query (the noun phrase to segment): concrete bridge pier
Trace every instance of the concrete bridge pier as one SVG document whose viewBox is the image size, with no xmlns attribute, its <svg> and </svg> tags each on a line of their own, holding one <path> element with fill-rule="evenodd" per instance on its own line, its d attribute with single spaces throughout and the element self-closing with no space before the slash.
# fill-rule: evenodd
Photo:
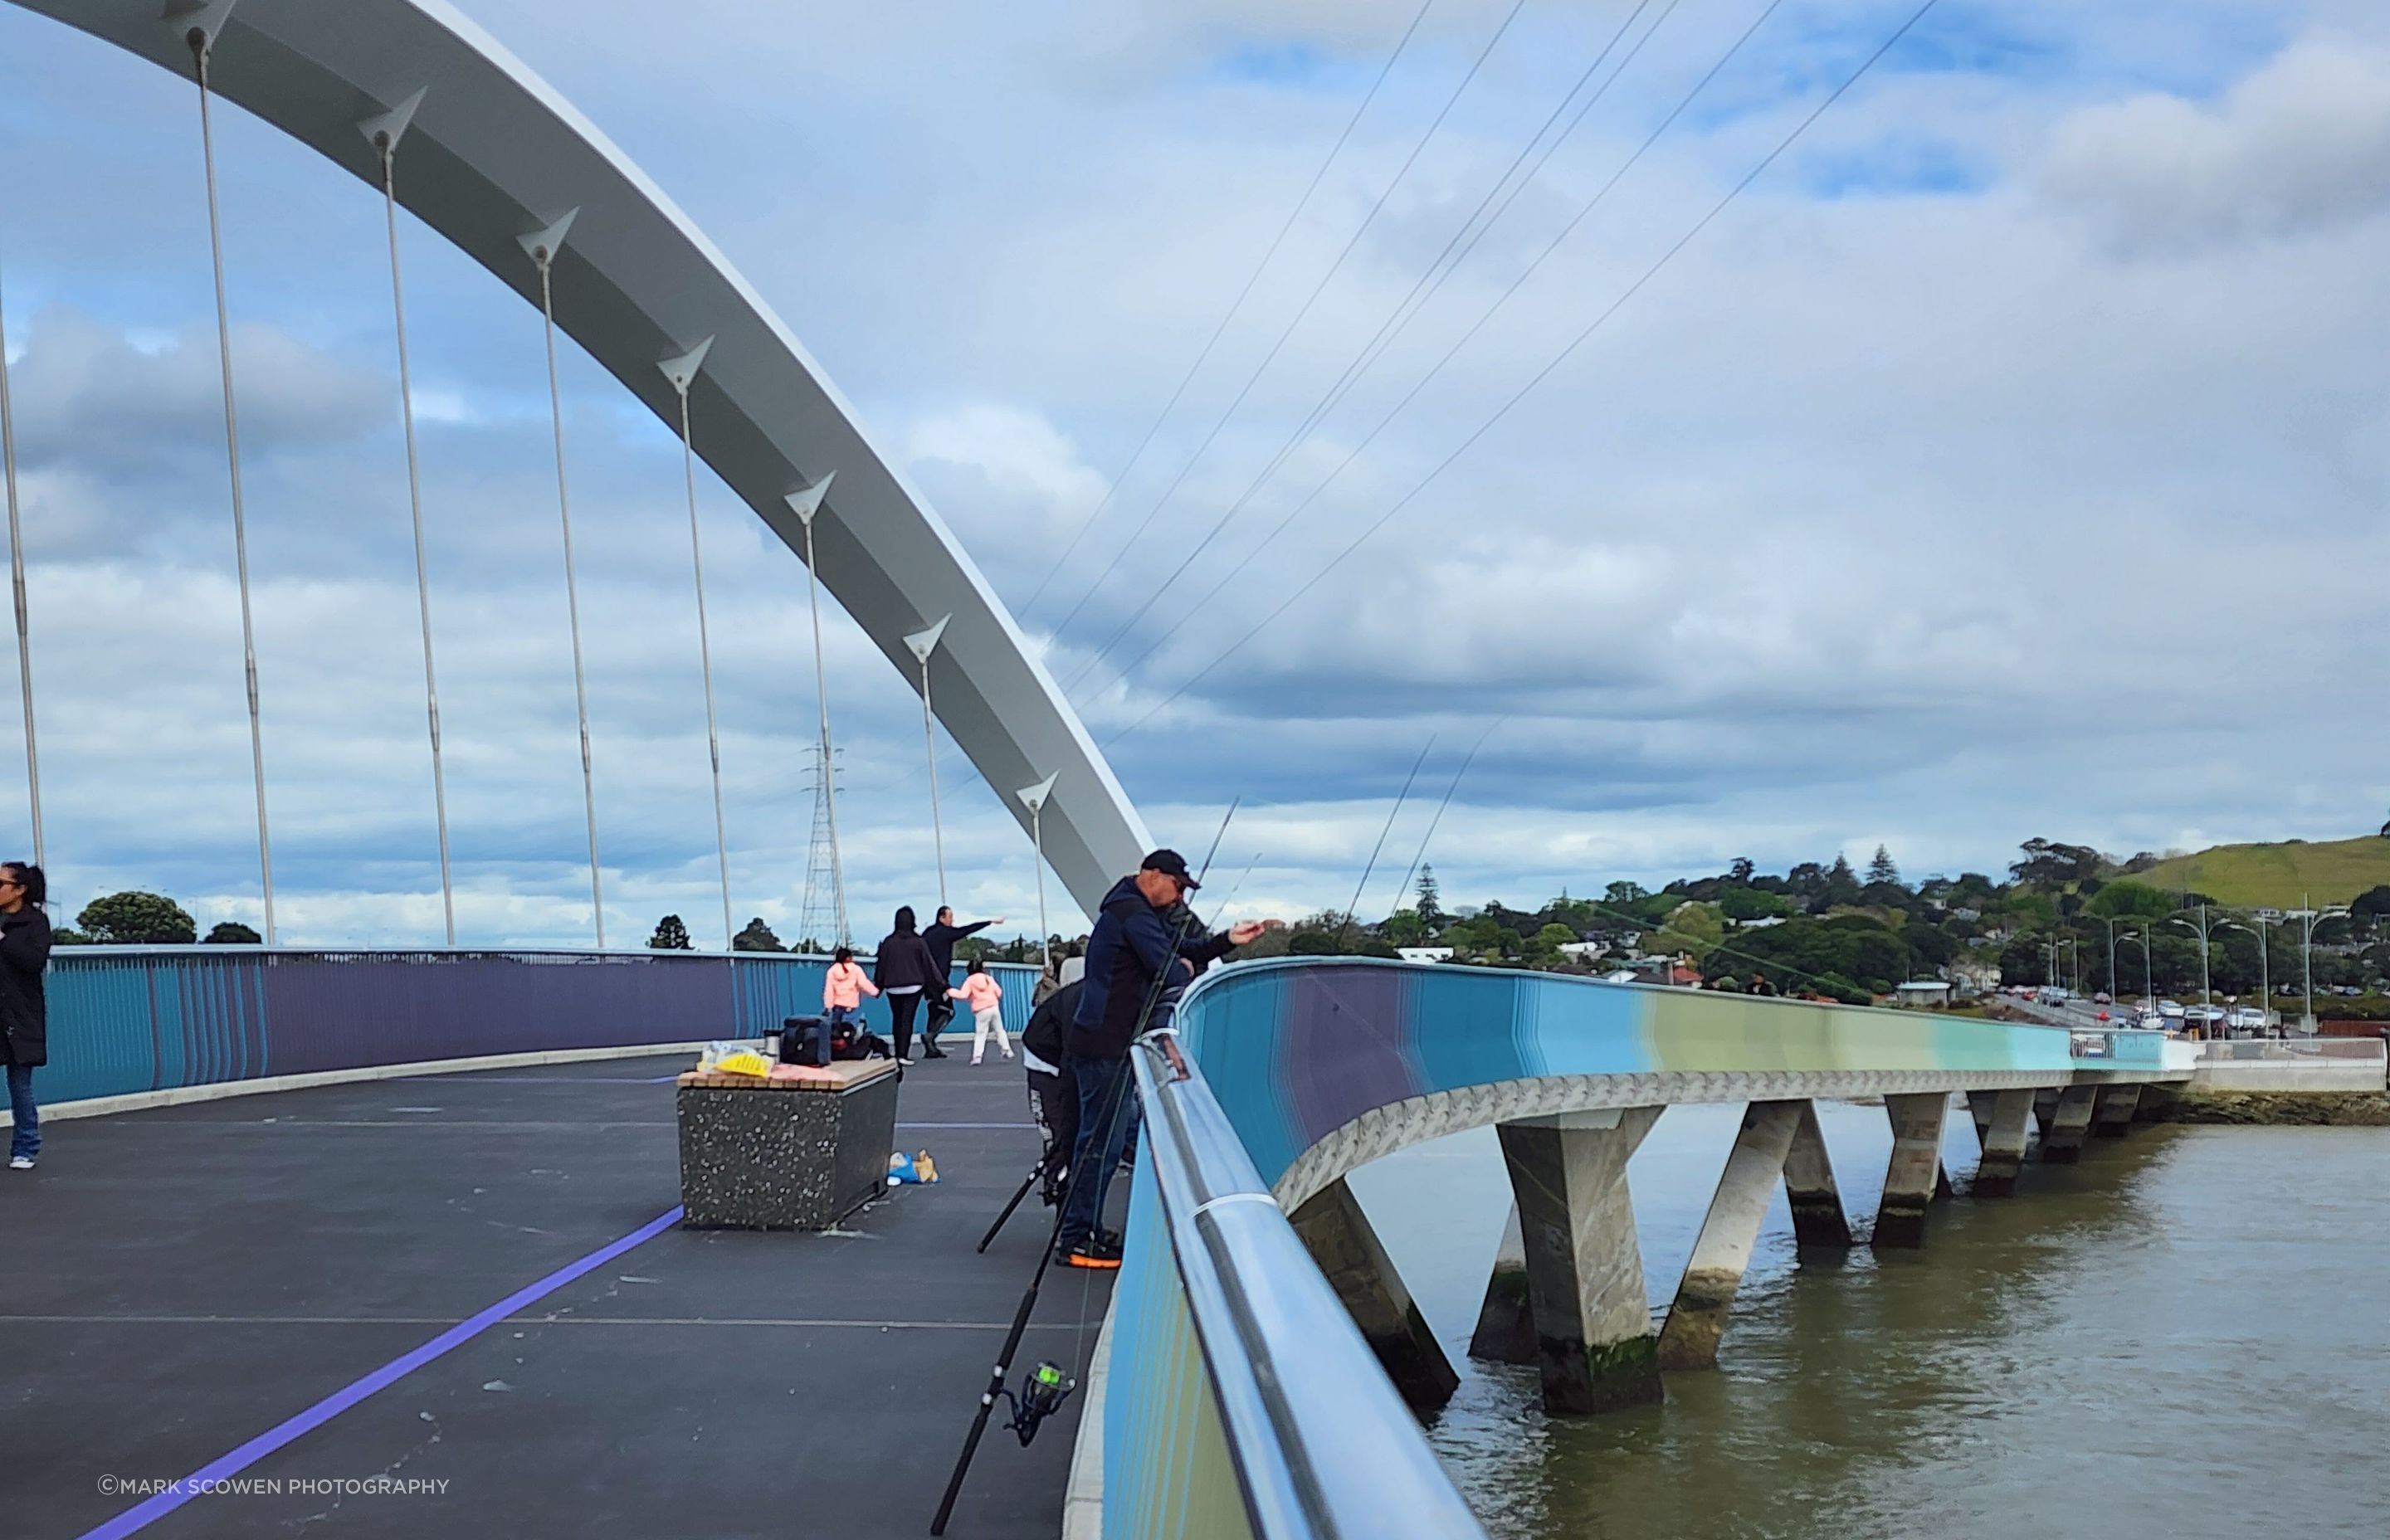
<svg viewBox="0 0 2390 1540">
<path fill-rule="evenodd" d="M 1471 1358 L 1528 1366 L 1536 1362 L 1536 1336 L 1527 1281 L 1527 1263 L 1519 1208 L 1513 1200 L 1469 1349 Z"/>
<path fill-rule="evenodd" d="M 1813 1101 L 1796 1103 L 1799 1113 L 1783 1164 L 1785 1185 L 1795 1230 L 1798 1249 L 1848 1250 L 1854 1243 Z"/>
<path fill-rule="evenodd" d="M 2055 1106 L 2043 1127 L 2041 1157 L 2046 1163 L 2078 1164 L 2086 1136 L 2094 1115 L 2099 1087 L 2088 1085 L 2074 1085 L 2059 1091 Z"/>
<path fill-rule="evenodd" d="M 1870 1243 L 1875 1248 L 1916 1249 L 1922 1246 L 1927 1214 L 1941 1171 L 1941 1143 L 1949 1099 L 1947 1092 L 1887 1095 L 1884 1099 L 1893 1128 L 1894 1145 L 1887 1169 L 1886 1182 Z"/>
<path fill-rule="evenodd" d="M 1458 1388 L 1459 1379 L 1385 1251 L 1347 1183 L 1341 1179 L 1305 1202 L 1290 1217 L 1292 1226 L 1406 1402 L 1421 1413 L 1441 1410 Z"/>
<path fill-rule="evenodd" d="M 2057 1088 L 2043 1088 L 2034 1091 L 2033 1112 L 2038 1136 L 2047 1142 L 2062 1092 Z"/>
<path fill-rule="evenodd" d="M 1982 1156 L 1970 1194 L 1977 1198 L 2012 1197 L 2025 1154 L 2036 1093 L 2028 1089 L 1970 1093 L 1969 1099 L 1981 1141 Z"/>
<path fill-rule="evenodd" d="M 1664 1399 L 1626 1174 L 1626 1161 L 1664 1109 L 1648 1107 L 1572 1114 L 1499 1125 L 1497 1131 L 1517 1199 L 1545 1409 L 1555 1414 L 1594 1414 Z"/>
<path fill-rule="evenodd" d="M 2139 1084 L 2103 1085 L 2098 1088 L 2091 1133 L 2100 1137 L 2123 1138 L 2129 1133 L 2141 1098 L 2142 1088 Z"/>
<path fill-rule="evenodd" d="M 1715 1369 L 1721 1335 L 1796 1131 L 1811 1105 L 1805 1101 L 1755 1102 L 1749 1106 L 1657 1343 L 1657 1362 L 1663 1370 Z"/>
</svg>

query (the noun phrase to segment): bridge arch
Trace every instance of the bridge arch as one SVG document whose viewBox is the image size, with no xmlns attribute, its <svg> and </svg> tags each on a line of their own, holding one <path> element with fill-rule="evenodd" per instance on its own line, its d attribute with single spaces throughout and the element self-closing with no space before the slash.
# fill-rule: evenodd
<svg viewBox="0 0 2390 1540">
<path fill-rule="evenodd" d="M 791 331 L 702 233 L 628 157 L 543 80 L 444 0 L 13 0 L 191 79 L 190 28 L 211 32 L 210 85 L 229 99 L 380 191 L 379 154 L 358 131 L 359 121 L 419 98 L 406 131 L 396 197 L 416 216 L 536 308 L 539 278 L 522 240 L 571 218 L 552 266 L 559 326 L 662 421 L 677 424 L 679 398 L 658 365 L 712 341 L 689 391 L 697 453 L 792 550 L 803 553 L 803 530 L 787 500 L 830 479 L 814 529 L 818 577 L 916 690 L 921 675 L 904 637 L 952 617 L 930 671 L 936 715 L 1025 830 L 1029 815 L 1014 792 L 1055 776 L 1042 813 L 1044 855 L 1086 911 L 1150 842 L 1141 821 L 1078 717 L 953 533 L 882 453 Z"/>
</svg>

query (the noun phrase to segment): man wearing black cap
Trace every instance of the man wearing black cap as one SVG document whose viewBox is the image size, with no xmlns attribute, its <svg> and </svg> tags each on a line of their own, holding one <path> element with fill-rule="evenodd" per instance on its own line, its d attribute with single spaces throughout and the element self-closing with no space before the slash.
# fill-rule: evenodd
<svg viewBox="0 0 2390 1540">
<path fill-rule="evenodd" d="M 1121 1248 L 1098 1229 L 1106 1192 L 1137 1113 L 1126 1055 L 1158 977 L 1165 989 L 1188 982 L 1201 967 L 1262 933 L 1259 922 L 1240 923 L 1216 938 L 1170 924 L 1169 913 L 1199 886 L 1178 852 L 1163 849 L 1146 855 L 1137 872 L 1121 879 L 1106 896 L 1087 943 L 1085 981 L 1068 1045 L 1079 1101 L 1079 1125 L 1057 1246 L 1057 1261 L 1074 1267 L 1117 1268 Z"/>
</svg>

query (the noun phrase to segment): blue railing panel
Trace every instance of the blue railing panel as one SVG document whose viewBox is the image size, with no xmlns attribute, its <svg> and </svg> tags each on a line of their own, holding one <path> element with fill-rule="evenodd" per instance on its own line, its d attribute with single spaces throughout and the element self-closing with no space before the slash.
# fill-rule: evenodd
<svg viewBox="0 0 2390 1540">
<path fill-rule="evenodd" d="M 59 947 L 47 975 L 50 1064 L 42 1076 L 42 1099 L 51 1103 L 256 1078 L 483 1056 L 758 1036 L 791 1016 L 817 1013 L 828 959 L 771 954 L 580 953 L 559 951 L 342 951 L 249 947 Z M 1039 970 L 1034 964 L 989 964 L 1003 991 L 1002 1014 L 1010 1032 L 1025 1026 Z M 867 1000 L 865 1020 L 884 1033 L 889 1022 L 884 1000 Z"/>
</svg>

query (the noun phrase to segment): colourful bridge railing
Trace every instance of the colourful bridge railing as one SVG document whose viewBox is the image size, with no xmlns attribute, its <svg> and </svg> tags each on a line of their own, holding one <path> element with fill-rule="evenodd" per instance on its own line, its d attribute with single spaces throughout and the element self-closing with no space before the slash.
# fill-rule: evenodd
<svg viewBox="0 0 2390 1540">
<path fill-rule="evenodd" d="M 817 1013 L 827 959 L 763 953 L 499 951 L 324 951 L 246 946 L 58 947 L 47 976 L 50 1062 L 39 1087 L 45 1104 L 226 1082 L 492 1055 L 579 1050 L 758 1035 L 790 1015 Z M 1033 965 L 990 964 L 1005 992 L 1002 1011 L 1009 1030 L 1024 1025 L 1038 969 Z M 885 1032 L 885 1002 L 869 1000 L 866 1019 Z"/>
<path fill-rule="evenodd" d="M 2157 1033 L 2100 1033 L 2098 1059 L 2085 1064 L 2064 1028 L 1627 985 L 1525 972 L 1356 960 L 1288 960 L 1217 969 L 1187 993 L 1173 1028 L 1134 1056 L 1148 1126 L 1133 1184 L 1124 1264 L 1116 1286 L 1102 1401 L 1100 1532 L 1106 1540 L 1252 1534 L 1259 1540 L 1481 1535 L 1418 1428 L 1278 1205 L 1272 1188 L 1314 1148 L 1361 1118 L 1423 1097 L 1507 1086 L 1572 1076 L 1647 1077 L 1651 1099 L 1714 1099 L 1762 1083 L 1960 1088 L 1981 1084 L 2066 1084 L 2078 1070 L 2158 1069 Z"/>
</svg>

